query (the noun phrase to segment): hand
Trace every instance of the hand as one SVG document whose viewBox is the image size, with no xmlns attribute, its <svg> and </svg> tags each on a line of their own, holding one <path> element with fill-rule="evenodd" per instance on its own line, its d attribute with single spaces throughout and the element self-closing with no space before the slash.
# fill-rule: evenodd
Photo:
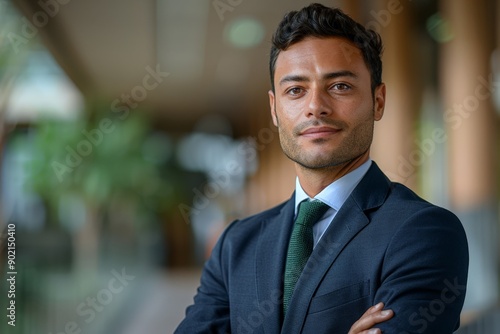
<svg viewBox="0 0 500 334">
<path fill-rule="evenodd" d="M 381 330 L 377 328 L 371 328 L 377 324 L 386 321 L 393 317 L 394 313 L 392 310 L 383 310 L 384 304 L 381 302 L 371 307 L 362 315 L 360 319 L 353 324 L 348 334 L 382 334 Z"/>
</svg>

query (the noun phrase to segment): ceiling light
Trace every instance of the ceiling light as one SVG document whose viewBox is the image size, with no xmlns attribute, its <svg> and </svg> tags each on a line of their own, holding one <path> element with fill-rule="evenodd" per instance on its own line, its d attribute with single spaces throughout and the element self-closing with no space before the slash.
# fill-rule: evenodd
<svg viewBox="0 0 500 334">
<path fill-rule="evenodd" d="M 444 43 L 452 40 L 454 37 L 450 22 L 441 16 L 440 13 L 436 13 L 427 19 L 426 26 L 429 33 L 433 39 L 440 43 Z"/>
<path fill-rule="evenodd" d="M 248 48 L 253 47 L 261 43 L 263 39 L 265 34 L 265 30 L 262 24 L 258 20 L 251 18 L 240 18 L 233 21 L 228 24 L 225 29 L 225 38 L 234 46 L 238 48 Z"/>
</svg>

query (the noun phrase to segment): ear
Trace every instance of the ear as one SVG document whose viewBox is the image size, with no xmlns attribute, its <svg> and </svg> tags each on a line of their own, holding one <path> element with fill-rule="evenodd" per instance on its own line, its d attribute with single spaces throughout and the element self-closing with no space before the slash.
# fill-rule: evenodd
<svg viewBox="0 0 500 334">
<path fill-rule="evenodd" d="M 273 122 L 273 123 L 277 128 L 278 126 L 278 120 L 276 115 L 275 100 L 275 96 L 273 91 L 269 89 L 268 93 L 269 97 L 270 109 Z"/>
<path fill-rule="evenodd" d="M 374 117 L 375 121 L 379 121 L 383 116 L 385 108 L 386 92 L 386 87 L 384 83 L 382 83 L 375 89 L 374 94 Z"/>
</svg>

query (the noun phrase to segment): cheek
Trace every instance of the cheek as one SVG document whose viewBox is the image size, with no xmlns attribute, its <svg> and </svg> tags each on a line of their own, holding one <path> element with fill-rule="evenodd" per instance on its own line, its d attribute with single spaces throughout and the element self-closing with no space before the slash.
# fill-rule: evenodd
<svg viewBox="0 0 500 334">
<path fill-rule="evenodd" d="M 280 133 L 285 134 L 285 135 L 292 132 L 293 130 L 293 123 L 288 119 L 282 115 L 279 118 L 279 129 Z"/>
<path fill-rule="evenodd" d="M 350 124 L 354 124 L 363 122 L 370 119 L 373 119 L 373 104 L 369 102 L 361 104 L 358 103 L 354 102 L 344 104 L 337 109 L 343 120 Z"/>
<path fill-rule="evenodd" d="M 281 127 L 282 126 L 289 126 L 293 123 L 297 121 L 297 120 L 300 116 L 300 112 L 297 111 L 297 106 L 290 106 L 280 102 L 278 102 L 276 106 L 276 116 Z"/>
<path fill-rule="evenodd" d="M 306 103 L 302 100 L 298 100 L 278 99 L 276 107 L 278 111 L 279 109 L 279 115 L 281 115 L 290 119 L 294 119 L 298 117 L 300 117 L 302 109 L 303 111 L 304 109 L 304 103 Z"/>
</svg>

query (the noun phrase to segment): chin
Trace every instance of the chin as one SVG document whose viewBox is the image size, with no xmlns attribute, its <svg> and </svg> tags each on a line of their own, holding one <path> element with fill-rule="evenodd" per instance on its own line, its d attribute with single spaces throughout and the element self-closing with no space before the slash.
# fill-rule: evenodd
<svg viewBox="0 0 500 334">
<path fill-rule="evenodd" d="M 337 166 L 338 165 L 342 163 L 337 160 L 338 159 L 332 159 L 331 156 L 327 158 L 307 159 L 298 159 L 294 161 L 298 163 L 302 166 L 311 169 L 320 169 Z"/>
</svg>

